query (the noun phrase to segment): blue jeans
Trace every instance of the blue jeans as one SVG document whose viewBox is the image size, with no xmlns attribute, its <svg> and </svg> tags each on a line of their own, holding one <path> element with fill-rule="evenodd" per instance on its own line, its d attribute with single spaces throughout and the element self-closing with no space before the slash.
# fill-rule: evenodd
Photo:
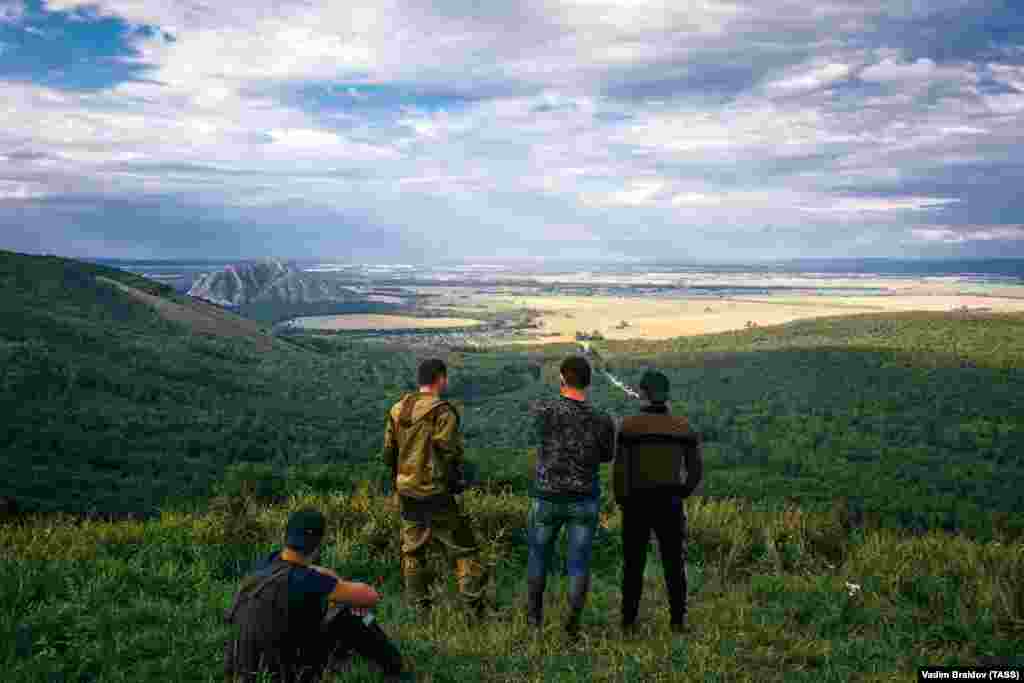
<svg viewBox="0 0 1024 683">
<path fill-rule="evenodd" d="M 568 503 L 556 503 L 531 497 L 528 518 L 528 579 L 538 579 L 547 576 L 555 543 L 562 526 L 566 526 L 568 539 L 568 572 L 570 577 L 588 577 L 594 537 L 599 519 L 600 502 L 598 498 Z"/>
</svg>

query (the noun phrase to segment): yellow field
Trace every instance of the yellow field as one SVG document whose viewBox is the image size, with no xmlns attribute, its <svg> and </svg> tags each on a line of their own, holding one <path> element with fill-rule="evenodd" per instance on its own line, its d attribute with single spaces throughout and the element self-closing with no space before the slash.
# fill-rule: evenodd
<svg viewBox="0 0 1024 683">
<path fill-rule="evenodd" d="M 293 321 L 294 325 L 306 329 L 333 330 L 377 330 L 392 329 L 396 330 L 409 329 L 435 329 L 476 326 L 482 323 L 477 320 L 458 318 L 421 318 L 406 316 L 384 315 L 366 314 L 368 315 L 346 315 L 314 316 L 298 318 Z"/>
<path fill-rule="evenodd" d="M 531 309 L 540 311 L 541 334 L 558 333 L 551 336 L 535 336 L 515 343 L 531 344 L 574 341 L 577 331 L 588 333 L 596 330 L 609 339 L 663 339 L 744 329 L 749 322 L 761 326 L 777 325 L 805 318 L 866 313 L 916 311 L 949 311 L 966 306 L 971 309 L 989 309 L 993 312 L 1024 312 L 1024 288 L 1018 286 L 980 287 L 970 283 L 952 282 L 947 279 L 922 279 L 913 281 L 871 280 L 844 283 L 857 288 L 878 287 L 889 293 L 878 295 L 834 295 L 802 294 L 775 296 L 681 298 L 677 299 L 646 297 L 543 295 L 520 295 L 509 292 L 465 295 L 471 290 L 452 288 L 420 288 L 422 292 L 443 296 L 435 305 L 456 304 L 448 312 L 470 314 L 475 310 L 500 311 Z M 627 327 L 619 328 L 621 321 L 629 322 Z M 830 280 L 830 286 L 842 286 Z"/>
</svg>

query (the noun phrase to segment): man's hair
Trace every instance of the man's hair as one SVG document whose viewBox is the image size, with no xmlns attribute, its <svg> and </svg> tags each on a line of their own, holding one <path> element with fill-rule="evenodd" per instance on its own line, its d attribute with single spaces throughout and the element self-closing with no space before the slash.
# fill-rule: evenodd
<svg viewBox="0 0 1024 683">
<path fill-rule="evenodd" d="M 427 359 L 420 364 L 418 370 L 418 382 L 420 386 L 424 386 L 433 385 L 441 376 L 447 376 L 447 371 L 445 363 L 439 359 Z"/>
<path fill-rule="evenodd" d="M 560 366 L 560 371 L 564 378 L 567 385 L 576 389 L 584 389 L 589 386 L 591 379 L 591 367 L 585 358 L 578 356 L 572 356 L 565 359 Z"/>
</svg>

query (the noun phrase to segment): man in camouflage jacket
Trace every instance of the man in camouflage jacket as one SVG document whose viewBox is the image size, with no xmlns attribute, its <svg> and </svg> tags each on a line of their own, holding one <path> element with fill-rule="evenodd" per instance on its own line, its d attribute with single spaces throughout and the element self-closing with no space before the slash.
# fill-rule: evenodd
<svg viewBox="0 0 1024 683">
<path fill-rule="evenodd" d="M 384 461 L 391 470 L 401 512 L 401 563 L 407 597 L 413 604 L 424 608 L 430 605 L 429 590 L 431 578 L 427 570 L 426 553 L 429 547 L 441 549 L 456 561 L 456 573 L 461 597 L 471 607 L 481 610 L 487 575 L 479 559 L 478 546 L 468 518 L 454 496 L 462 492 L 465 482 L 462 474 L 464 449 L 459 416 L 453 405 L 439 398 L 447 386 L 447 368 L 440 359 L 428 359 L 421 364 L 418 371 L 419 391 L 407 394 L 390 409 L 386 422 L 384 444 Z"/>
</svg>

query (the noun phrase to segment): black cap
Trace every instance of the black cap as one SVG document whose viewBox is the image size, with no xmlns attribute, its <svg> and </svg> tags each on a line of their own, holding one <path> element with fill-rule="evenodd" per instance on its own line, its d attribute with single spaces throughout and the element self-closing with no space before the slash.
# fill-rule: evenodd
<svg viewBox="0 0 1024 683">
<path fill-rule="evenodd" d="M 326 526 L 326 519 L 320 511 L 312 508 L 307 508 L 293 513 L 289 518 L 287 526 L 285 544 L 289 547 L 304 553 L 310 553 L 318 546 L 324 535 Z"/>
<path fill-rule="evenodd" d="M 646 395 L 651 402 L 662 403 L 667 401 L 670 387 L 669 379 L 663 373 L 655 371 L 648 370 L 643 375 L 638 386 Z"/>
</svg>

